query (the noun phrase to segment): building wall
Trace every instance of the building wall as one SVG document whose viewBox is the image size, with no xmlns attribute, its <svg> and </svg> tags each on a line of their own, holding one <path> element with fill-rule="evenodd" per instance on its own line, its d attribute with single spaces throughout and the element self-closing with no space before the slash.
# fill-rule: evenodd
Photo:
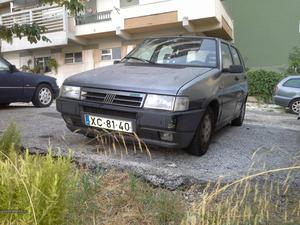
<svg viewBox="0 0 300 225">
<path fill-rule="evenodd" d="M 288 56 L 294 46 L 300 47 L 300 35 L 299 31 L 300 11 L 300 0 L 290 0 L 286 1 L 280 0 L 224 0 L 224 4 L 227 8 L 229 13 L 234 21 L 235 43 L 241 51 L 248 67 L 263 68 L 282 71 L 288 65 Z"/>
</svg>

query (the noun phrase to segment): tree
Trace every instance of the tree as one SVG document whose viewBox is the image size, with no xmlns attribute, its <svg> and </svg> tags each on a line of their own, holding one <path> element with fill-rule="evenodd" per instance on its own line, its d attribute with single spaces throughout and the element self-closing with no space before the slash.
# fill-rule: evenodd
<svg viewBox="0 0 300 225">
<path fill-rule="evenodd" d="M 0 39 L 1 39 L 10 43 L 12 42 L 13 38 L 14 35 L 21 39 L 23 37 L 27 37 L 27 40 L 31 43 L 36 43 L 41 40 L 50 42 L 52 40 L 49 40 L 46 36 L 42 35 L 47 29 L 43 26 L 39 26 L 38 24 L 34 23 L 30 24 L 13 24 L 15 25 L 9 27 L 2 25 L 0 25 Z M 52 5 L 54 4 L 58 4 L 59 6 L 63 6 L 68 10 L 71 15 L 75 15 L 79 12 L 83 10 L 83 5 L 81 1 L 79 0 L 42 0 L 43 3 Z"/>
<path fill-rule="evenodd" d="M 298 47 L 294 47 L 292 51 L 289 55 L 289 66 L 287 72 L 287 73 L 292 74 L 300 74 L 300 48 Z"/>
</svg>

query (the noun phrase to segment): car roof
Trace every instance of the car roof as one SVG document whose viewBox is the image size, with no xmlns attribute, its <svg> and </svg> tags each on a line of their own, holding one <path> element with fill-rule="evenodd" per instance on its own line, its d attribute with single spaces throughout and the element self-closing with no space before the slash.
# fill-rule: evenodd
<svg viewBox="0 0 300 225">
<path fill-rule="evenodd" d="M 289 75 L 285 78 L 287 79 L 300 78 L 300 75 Z"/>
<path fill-rule="evenodd" d="M 184 36 L 164 36 L 152 37 L 146 38 L 146 40 L 153 39 L 165 39 L 167 38 L 172 39 L 176 38 L 197 39 L 197 38 L 200 39 L 209 39 L 213 40 L 226 42 L 230 44 L 233 44 L 231 43 L 230 42 L 220 38 L 215 37 L 201 36 L 186 36 L 182 35 Z"/>
</svg>

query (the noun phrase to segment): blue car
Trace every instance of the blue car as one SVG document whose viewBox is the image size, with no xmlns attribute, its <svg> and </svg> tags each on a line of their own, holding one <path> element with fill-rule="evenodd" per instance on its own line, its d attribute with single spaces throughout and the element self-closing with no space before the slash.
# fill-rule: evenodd
<svg viewBox="0 0 300 225">
<path fill-rule="evenodd" d="M 51 105 L 53 101 L 59 94 L 59 88 L 56 82 L 56 79 L 48 76 L 35 74 L 31 73 L 22 72 L 16 69 L 16 67 L 3 58 L 0 58 L 0 106 L 7 106 L 11 103 L 16 102 L 31 102 L 37 107 L 47 107 Z"/>
</svg>

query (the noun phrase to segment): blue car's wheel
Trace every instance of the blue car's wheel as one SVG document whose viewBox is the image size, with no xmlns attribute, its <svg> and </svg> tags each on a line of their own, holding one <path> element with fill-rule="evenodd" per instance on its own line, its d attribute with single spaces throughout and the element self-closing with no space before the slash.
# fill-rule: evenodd
<svg viewBox="0 0 300 225">
<path fill-rule="evenodd" d="M 33 97 L 32 103 L 37 107 L 47 107 L 51 105 L 53 101 L 53 92 L 50 86 L 46 84 L 42 84 L 38 86 Z"/>
</svg>

